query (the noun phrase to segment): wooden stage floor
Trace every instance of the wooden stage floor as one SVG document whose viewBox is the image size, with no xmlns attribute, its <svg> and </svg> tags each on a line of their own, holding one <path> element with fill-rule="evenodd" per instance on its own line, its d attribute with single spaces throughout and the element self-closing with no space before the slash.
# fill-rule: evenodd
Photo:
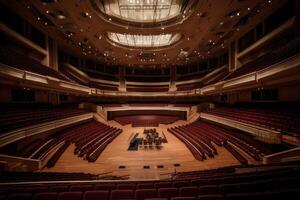
<svg viewBox="0 0 300 200">
<path fill-rule="evenodd" d="M 110 143 L 102 153 L 96 162 L 90 163 L 78 157 L 73 153 L 75 146 L 71 145 L 60 158 L 54 167 L 49 169 L 45 168 L 41 171 L 48 172 L 81 172 L 97 174 L 108 173 L 107 175 L 126 176 L 133 180 L 142 179 L 161 179 L 168 178 L 170 173 L 173 173 L 175 169 L 174 164 L 180 164 L 181 166 L 175 168 L 177 172 L 185 171 L 202 170 L 212 169 L 227 166 L 238 165 L 239 163 L 225 148 L 216 146 L 219 154 L 213 158 L 209 158 L 204 161 L 197 161 L 185 145 L 173 135 L 167 131 L 167 125 L 160 125 L 157 129 L 160 134 L 163 131 L 169 142 L 162 145 L 164 146 L 159 150 L 155 149 L 140 149 L 137 151 L 128 151 L 129 139 L 132 133 L 138 133 L 143 134 L 144 128 L 133 128 L 129 125 L 122 127 L 123 131 L 112 143 Z M 149 165 L 151 169 L 144 169 L 144 165 Z M 120 164 L 126 167 L 125 169 L 119 169 Z M 165 168 L 157 168 L 158 165 L 163 165 Z M 254 162 L 248 156 L 250 163 Z"/>
</svg>

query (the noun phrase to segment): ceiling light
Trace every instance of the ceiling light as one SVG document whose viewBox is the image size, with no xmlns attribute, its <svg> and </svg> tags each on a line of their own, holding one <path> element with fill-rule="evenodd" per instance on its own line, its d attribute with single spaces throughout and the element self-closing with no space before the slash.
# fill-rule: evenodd
<svg viewBox="0 0 300 200">
<path fill-rule="evenodd" d="M 240 13 L 238 12 L 235 14 L 238 16 L 240 16 Z"/>
<path fill-rule="evenodd" d="M 159 22 L 167 20 L 175 17 L 181 14 L 182 10 L 187 11 L 184 10 L 186 5 L 184 0 L 178 0 L 174 1 L 170 0 L 121 0 L 117 1 L 105 0 L 94 0 L 96 6 L 104 13 L 110 16 L 117 17 L 124 20 L 136 22 Z"/>
<path fill-rule="evenodd" d="M 150 35 L 138 35 L 117 33 L 107 32 L 107 37 L 112 41 L 118 44 L 127 46 L 136 47 L 159 47 L 171 45 L 178 41 L 181 38 L 181 34 L 170 34 Z"/>
</svg>

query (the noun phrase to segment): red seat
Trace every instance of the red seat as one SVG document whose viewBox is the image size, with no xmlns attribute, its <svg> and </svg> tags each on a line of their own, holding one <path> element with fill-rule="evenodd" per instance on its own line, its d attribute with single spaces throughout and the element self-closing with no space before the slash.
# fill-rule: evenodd
<svg viewBox="0 0 300 200">
<path fill-rule="evenodd" d="M 140 189 L 153 189 L 154 188 L 154 184 L 152 183 L 141 183 L 137 184 L 137 187 L 135 188 Z"/>
<path fill-rule="evenodd" d="M 95 190 L 109 190 L 110 191 L 116 189 L 116 185 L 111 183 L 101 183 L 103 184 L 99 184 L 95 185 Z"/>
<path fill-rule="evenodd" d="M 219 192 L 219 190 L 217 186 L 215 185 L 207 185 L 205 186 L 200 186 L 199 189 L 199 194 L 203 195 L 208 194 L 218 194 Z"/>
<path fill-rule="evenodd" d="M 31 200 L 56 200 L 57 198 L 57 193 L 53 192 L 54 193 L 50 192 L 48 193 L 38 193 L 34 195 L 33 196 Z"/>
<path fill-rule="evenodd" d="M 233 194 L 228 194 L 224 197 L 226 197 L 226 200 L 242 200 L 240 199 L 245 200 L 252 200 L 253 194 L 251 193 L 231 193 Z"/>
<path fill-rule="evenodd" d="M 124 183 L 122 184 L 123 183 L 117 185 L 117 189 L 122 190 L 135 190 L 136 189 L 136 185 L 134 184 L 129 184 L 131 183 L 128 184 Z"/>
<path fill-rule="evenodd" d="M 156 189 L 139 189 L 135 191 L 135 196 L 136 200 L 143 200 L 147 198 L 154 198 L 158 197 Z"/>
<path fill-rule="evenodd" d="M 94 186 L 92 185 L 73 185 L 70 187 L 70 191 L 87 191 L 95 189 L 94 188 Z"/>
<path fill-rule="evenodd" d="M 172 187 L 172 183 L 170 182 L 157 182 L 159 183 L 155 183 L 155 188 L 158 188 L 156 189 L 161 188 L 171 188 Z"/>
<path fill-rule="evenodd" d="M 26 193 L 20 193 L 18 194 L 12 194 L 8 196 L 7 200 L 31 200 L 32 194 Z"/>
<path fill-rule="evenodd" d="M 114 190 L 112 191 L 111 192 L 111 198 L 109 199 L 114 200 L 119 200 L 130 199 L 134 199 L 134 190 Z"/>
<path fill-rule="evenodd" d="M 158 189 L 158 191 L 159 197 L 168 198 L 179 196 L 178 193 L 178 189 L 176 188 L 162 188 Z"/>
<path fill-rule="evenodd" d="M 194 197 L 198 196 L 198 188 L 193 186 L 189 186 L 191 187 L 182 187 L 179 189 L 179 193 L 181 197 Z"/>
<path fill-rule="evenodd" d="M 222 195 L 199 195 L 198 198 L 198 200 L 224 200 L 224 196 Z"/>
<path fill-rule="evenodd" d="M 83 200 L 109 200 L 109 191 L 86 191 L 83 196 Z"/>
<path fill-rule="evenodd" d="M 82 192 L 61 192 L 63 193 L 59 193 L 58 200 L 81 200 Z"/>
</svg>

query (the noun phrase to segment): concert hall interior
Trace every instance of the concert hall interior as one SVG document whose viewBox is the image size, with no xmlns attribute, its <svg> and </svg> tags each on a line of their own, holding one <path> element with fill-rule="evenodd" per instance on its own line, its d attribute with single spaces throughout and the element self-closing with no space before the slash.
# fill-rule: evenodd
<svg viewBox="0 0 300 200">
<path fill-rule="evenodd" d="M 299 199 L 300 193 L 300 1 L 294 0 L 0 0 L 0 200 L 237 200 L 250 200 Z"/>
</svg>

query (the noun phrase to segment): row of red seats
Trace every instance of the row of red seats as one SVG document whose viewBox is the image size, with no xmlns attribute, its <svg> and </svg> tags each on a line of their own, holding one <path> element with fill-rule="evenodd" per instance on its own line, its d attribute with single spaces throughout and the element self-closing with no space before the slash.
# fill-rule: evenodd
<svg viewBox="0 0 300 200">
<path fill-rule="evenodd" d="M 168 131 L 172 133 L 185 143 L 187 147 L 191 150 L 196 159 L 203 160 L 207 158 L 207 156 L 211 158 L 218 154 L 217 150 L 213 144 L 220 146 L 226 146 L 235 157 L 243 164 L 247 164 L 247 160 L 236 150 L 234 146 L 236 146 L 248 154 L 256 160 L 261 160 L 260 156 L 261 152 L 258 148 L 258 145 L 254 146 L 250 145 L 255 142 L 247 143 L 250 139 L 249 137 L 244 142 L 243 138 L 247 138 L 245 136 L 240 137 L 236 134 L 230 134 L 235 131 L 229 131 L 225 129 L 200 121 L 196 121 L 196 122 L 186 125 L 173 128 L 169 128 Z"/>
<path fill-rule="evenodd" d="M 93 162 L 97 160 L 101 153 L 110 142 L 122 132 L 122 130 L 116 128 L 110 127 L 99 122 L 92 121 L 70 128 L 68 128 L 58 133 L 54 136 L 43 141 L 45 145 L 42 146 L 39 150 L 34 152 L 31 158 L 38 159 L 43 159 L 48 152 L 55 147 L 64 141 L 66 144 L 62 146 L 62 149 L 57 151 L 50 160 L 51 162 L 46 166 L 50 167 L 54 166 L 56 162 L 66 149 L 69 143 L 74 143 L 76 147 L 74 153 L 77 154 L 90 162 Z"/>
<path fill-rule="evenodd" d="M 143 86 L 145 87 L 141 86 L 133 87 L 127 86 L 126 88 L 127 92 L 167 92 L 169 91 L 169 87 L 147 87 Z"/>
<path fill-rule="evenodd" d="M 122 125 L 132 124 L 133 127 L 157 127 L 159 123 L 160 124 L 170 124 L 175 122 L 179 120 L 179 117 L 175 116 L 159 115 L 134 115 L 130 116 L 126 116 L 116 117 L 113 119 Z"/>
<path fill-rule="evenodd" d="M 271 51 L 255 60 L 248 63 L 244 65 L 235 71 L 225 78 L 225 80 L 233 79 L 234 78 L 253 72 L 266 68 L 283 60 L 299 53 L 300 51 L 300 38 L 297 38 L 287 43 L 283 46 L 272 51 Z"/>
<path fill-rule="evenodd" d="M 280 110 L 276 111 L 276 107 L 274 107 L 273 111 L 268 111 L 270 110 L 264 108 L 256 109 L 244 107 L 238 108 L 240 107 L 218 107 L 211 110 L 206 112 L 206 113 L 218 116 L 223 117 L 237 121 L 262 127 L 270 129 L 279 131 L 288 132 L 298 133 L 300 130 L 299 121 L 300 123 L 300 118 L 299 114 L 292 111 L 290 113 L 288 109 L 284 113 Z"/>
<path fill-rule="evenodd" d="M 7 48 L 1 48 L 0 51 L 0 57 L 1 63 L 5 64 L 11 67 L 17 68 L 18 69 L 36 73 L 41 75 L 53 77 L 61 80 L 70 81 L 69 79 L 59 72 L 53 69 L 42 64 L 38 61 L 16 52 Z"/>
<path fill-rule="evenodd" d="M 15 196 L 25 198 L 25 194 L 30 199 L 31 197 L 36 195 L 42 197 L 39 195 L 51 194 L 52 198 L 49 199 L 84 199 L 84 195 L 87 193 L 92 196 L 93 199 L 108 199 L 106 200 L 130 199 L 141 200 L 153 198 L 160 198 L 171 199 L 177 197 L 186 198 L 184 199 L 192 198 L 207 199 L 205 198 L 213 199 L 212 196 L 217 196 L 223 199 L 251 199 L 255 200 L 264 197 L 265 200 L 271 199 L 275 195 L 299 194 L 299 186 L 300 176 L 294 174 L 298 174 L 298 170 L 293 168 L 271 172 L 250 173 L 242 174 L 235 174 L 226 178 L 231 177 L 230 182 L 218 184 L 213 184 L 212 180 L 210 185 L 202 183 L 200 186 L 198 182 L 193 182 L 194 179 L 190 179 L 185 181 L 175 181 L 171 182 L 165 181 L 136 183 L 99 183 L 93 184 L 89 183 L 85 184 L 79 183 L 78 184 L 70 183 L 69 187 L 64 184 L 60 185 L 46 184 L 47 187 L 39 185 L 37 186 L 17 186 L 14 188 L 5 187 L 1 188 L 3 196 L 8 196 L 8 199 L 19 199 Z M 44 195 L 42 199 L 48 199 Z M 291 197 L 293 196 L 285 196 L 284 198 Z M 226 177 L 222 177 L 224 181 Z M 233 181 L 235 180 L 241 179 L 238 181 Z M 14 194 L 11 195 L 12 190 Z"/>
<path fill-rule="evenodd" d="M 110 193 L 107 191 L 96 191 L 76 192 L 47 193 L 27 194 L 28 193 L 16 194 L 10 195 L 7 200 L 57 200 L 263 200 L 286 199 L 292 200 L 296 200 L 300 193 L 300 189 L 287 189 L 274 192 L 243 193 L 229 193 L 225 195 L 219 194 L 203 195 L 199 195 L 196 197 L 176 197 L 176 194 L 180 193 L 176 189 L 172 188 L 164 188 L 166 189 L 161 189 L 157 192 L 150 189 L 140 190 L 135 191 L 127 190 L 117 190 Z M 4 200 L 4 196 L 2 199 Z"/>
<path fill-rule="evenodd" d="M 43 104 L 42 105 L 38 104 L 0 104 L 0 132 L 3 133 L 20 128 L 34 125 L 45 122 L 51 121 L 83 114 L 87 113 L 87 111 L 82 109 L 78 109 L 76 105 L 70 105 L 54 106 Z"/>
</svg>

